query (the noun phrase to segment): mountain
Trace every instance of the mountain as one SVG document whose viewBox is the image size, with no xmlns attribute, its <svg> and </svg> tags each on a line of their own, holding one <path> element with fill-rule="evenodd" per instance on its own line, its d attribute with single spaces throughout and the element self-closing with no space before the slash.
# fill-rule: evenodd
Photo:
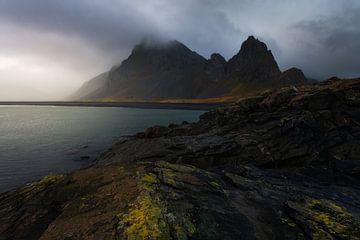
<svg viewBox="0 0 360 240">
<path fill-rule="evenodd" d="M 246 83 L 262 84 L 273 81 L 281 76 L 281 72 L 275 59 L 271 51 L 267 47 L 264 43 L 259 41 L 252 36 L 243 43 L 239 52 L 234 57 L 229 60 L 228 65 L 228 70 L 229 78 Z"/>
<path fill-rule="evenodd" d="M 74 93 L 70 96 L 69 95 L 69 99 L 75 99 L 79 98 L 80 95 L 81 97 L 82 98 L 91 99 L 92 97 L 96 97 L 98 93 L 102 89 L 106 87 L 107 80 L 109 76 L 109 72 L 105 72 L 86 82 Z"/>
<path fill-rule="evenodd" d="M 306 78 L 301 70 L 293 68 L 282 73 L 272 53 L 265 44 L 251 35 L 241 46 L 240 51 L 228 61 L 218 53 L 212 54 L 210 59 L 206 59 L 176 40 L 163 43 L 146 40 L 134 47 L 129 57 L 118 66 L 114 67 L 107 73 L 102 74 L 86 83 L 73 95 L 73 99 L 90 100 L 109 98 L 115 99 L 126 98 L 144 99 L 173 98 L 191 99 L 196 98 L 208 98 L 239 95 L 245 95 L 271 87 L 295 84 L 306 84 Z"/>
<path fill-rule="evenodd" d="M 194 52 L 178 41 L 172 41 L 163 45 L 155 45 L 152 43 L 137 45 L 134 49 L 129 57 L 117 68 L 110 72 L 108 84 L 110 91 L 105 91 L 103 96 L 107 96 L 110 92 L 111 96 L 133 97 L 144 98 L 154 98 L 158 97 L 175 98 L 177 97 L 190 98 L 196 97 L 198 92 L 203 86 L 200 78 L 204 67 L 206 63 L 206 59 Z"/>
</svg>

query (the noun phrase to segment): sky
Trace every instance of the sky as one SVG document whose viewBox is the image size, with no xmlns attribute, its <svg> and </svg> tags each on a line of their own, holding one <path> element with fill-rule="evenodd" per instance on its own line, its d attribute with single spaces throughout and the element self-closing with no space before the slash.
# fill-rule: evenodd
<svg viewBox="0 0 360 240">
<path fill-rule="evenodd" d="M 220 0 L 61 0 L 0 0 L 0 101 L 9 100 L 61 100 L 72 93 L 86 81 L 120 63 L 130 54 L 132 48 L 144 38 L 150 36 L 162 39 L 175 39 L 207 58 L 215 51 L 228 59 L 238 52 L 242 43 L 249 35 L 253 35 L 266 43 L 275 56 L 282 71 L 294 66 L 302 69 L 308 78 L 325 79 L 335 75 L 346 78 L 360 76 L 360 1 L 356 0 Z"/>
</svg>

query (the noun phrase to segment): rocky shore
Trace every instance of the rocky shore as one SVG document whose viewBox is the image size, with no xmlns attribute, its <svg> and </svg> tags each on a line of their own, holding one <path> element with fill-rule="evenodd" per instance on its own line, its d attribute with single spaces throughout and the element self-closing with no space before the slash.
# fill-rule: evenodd
<svg viewBox="0 0 360 240">
<path fill-rule="evenodd" d="M 360 239 L 360 79 L 342 80 L 334 78 L 321 83 L 299 87 L 288 87 L 264 92 L 259 96 L 243 99 L 234 104 L 216 109 L 204 114 L 197 123 L 172 124 L 167 127 L 156 126 L 116 144 L 99 158 L 94 165 L 67 175 L 49 175 L 39 181 L 0 195 L 0 240 L 33 239 L 97 239 L 278 239 Z"/>
</svg>

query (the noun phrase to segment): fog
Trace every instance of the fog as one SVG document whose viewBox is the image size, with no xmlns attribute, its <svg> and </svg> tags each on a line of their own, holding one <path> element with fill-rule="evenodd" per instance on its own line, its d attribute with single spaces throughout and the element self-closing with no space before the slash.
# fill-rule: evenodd
<svg viewBox="0 0 360 240">
<path fill-rule="evenodd" d="M 26 0 L 0 0 L 0 100 L 60 100 L 71 94 L 85 81 L 121 62 L 127 57 L 133 46 L 146 36 L 152 36 L 162 39 L 177 39 L 204 56 L 209 57 L 211 53 L 217 52 L 228 58 L 238 52 L 241 44 L 249 35 L 253 35 L 266 42 L 273 52 L 282 70 L 292 66 L 300 67 L 308 77 L 322 79 L 332 76 L 347 77 L 360 76 L 360 2 L 355 0 L 306 0 L 302 1 L 270 0 L 226 0 L 222 1 L 208 0 L 155 0 L 151 1 L 141 0 L 126 1 L 122 0 Z"/>
</svg>

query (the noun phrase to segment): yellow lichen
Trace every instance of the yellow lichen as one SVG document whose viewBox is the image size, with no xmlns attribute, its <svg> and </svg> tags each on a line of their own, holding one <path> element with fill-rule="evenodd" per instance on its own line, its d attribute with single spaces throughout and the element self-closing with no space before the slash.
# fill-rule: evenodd
<svg viewBox="0 0 360 240">
<path fill-rule="evenodd" d="M 151 173 L 150 174 L 146 174 L 142 179 L 143 182 L 151 184 L 154 184 L 159 182 L 155 175 Z"/>
<path fill-rule="evenodd" d="M 164 169 L 162 170 L 163 176 L 163 181 L 168 184 L 174 186 L 175 186 L 177 181 L 176 182 L 175 176 L 176 176 L 174 172 L 169 169 Z"/>
<path fill-rule="evenodd" d="M 121 223 L 122 225 L 126 226 L 125 234 L 127 240 L 154 239 L 169 239 L 169 230 L 166 223 L 164 219 L 162 207 L 157 202 L 152 199 L 150 195 L 144 195 L 146 196 L 141 196 L 131 209 L 127 215 L 123 216 Z"/>
<path fill-rule="evenodd" d="M 158 170 L 162 177 L 162 180 L 167 184 L 174 186 L 176 186 L 177 182 L 178 182 L 176 178 L 176 174 L 173 170 L 165 168 L 160 169 L 162 170 Z"/>
<path fill-rule="evenodd" d="M 360 236 L 358 235 L 360 231 L 357 220 L 342 207 L 338 205 L 331 201 L 323 199 L 313 199 L 309 198 L 311 199 L 306 199 L 304 212 L 308 219 L 318 224 L 322 229 L 331 234 L 345 238 L 359 240 Z M 317 234 L 321 231 L 321 229 L 314 229 L 313 235 L 314 239 Z"/>
<path fill-rule="evenodd" d="M 169 169 L 173 170 L 177 172 L 188 173 L 194 172 L 195 170 L 196 169 L 192 166 L 182 165 L 174 164 L 162 161 L 160 161 L 155 164 L 163 169 Z"/>
<path fill-rule="evenodd" d="M 327 225 L 331 224 L 330 217 L 327 215 L 323 213 L 315 213 L 314 215 L 314 219 L 318 222 L 320 222 L 326 225 Z"/>
<path fill-rule="evenodd" d="M 217 182 L 215 181 L 211 181 L 210 184 L 211 186 L 217 189 L 221 189 L 221 185 Z"/>
<path fill-rule="evenodd" d="M 127 214 L 120 216 L 120 225 L 119 227 L 123 229 L 125 239 L 130 240 L 155 239 L 169 239 L 170 236 L 168 224 L 166 223 L 164 215 L 166 211 L 161 201 L 158 199 L 152 196 L 155 192 L 156 189 L 153 185 L 159 182 L 155 174 L 149 173 L 142 176 L 141 171 L 137 171 L 137 176 L 142 180 L 138 183 L 141 191 L 140 194 L 134 204 L 130 206 L 129 212 Z"/>
<path fill-rule="evenodd" d="M 119 220 L 119 231 L 123 234 L 122 239 L 132 240 L 153 239 L 170 239 L 174 237 L 179 240 L 186 240 L 190 236 L 194 235 L 196 228 L 187 215 L 182 212 L 177 212 L 171 211 L 165 206 L 168 204 L 161 193 L 161 186 L 160 182 L 177 185 L 181 183 L 178 178 L 177 172 L 170 168 L 162 167 L 158 165 L 154 170 L 156 174 L 147 172 L 139 171 L 136 174 L 140 181 L 138 183 L 139 191 L 139 195 L 133 204 L 130 205 L 127 213 L 118 216 Z M 161 164 L 168 166 L 167 162 Z"/>
<path fill-rule="evenodd" d="M 174 227 L 175 232 L 178 237 L 178 239 L 183 239 L 184 236 L 185 236 L 187 240 L 187 236 L 193 236 L 196 231 L 196 229 L 195 225 L 191 222 L 189 217 L 187 216 L 181 216 L 183 217 L 178 216 L 177 222 Z M 182 235 L 183 237 L 181 237 Z"/>
<path fill-rule="evenodd" d="M 281 218 L 282 223 L 286 224 L 291 227 L 296 227 L 296 224 L 291 220 L 287 218 Z"/>
<path fill-rule="evenodd" d="M 185 218 L 181 220 L 183 221 L 182 222 L 180 226 L 180 224 L 176 224 L 174 227 L 176 238 L 177 239 L 181 240 L 184 239 L 188 239 L 188 236 L 193 236 L 196 231 L 196 228 L 193 223 L 191 223 L 189 219 Z"/>
<path fill-rule="evenodd" d="M 54 183 L 66 177 L 64 176 L 66 175 L 58 174 L 50 174 L 46 176 L 45 176 L 40 180 L 30 185 L 30 186 L 41 187 L 45 187 L 52 183 Z"/>
<path fill-rule="evenodd" d="M 186 233 L 184 232 L 183 228 L 179 225 L 175 225 L 174 229 L 175 229 L 176 238 L 179 239 L 187 239 Z"/>
</svg>

